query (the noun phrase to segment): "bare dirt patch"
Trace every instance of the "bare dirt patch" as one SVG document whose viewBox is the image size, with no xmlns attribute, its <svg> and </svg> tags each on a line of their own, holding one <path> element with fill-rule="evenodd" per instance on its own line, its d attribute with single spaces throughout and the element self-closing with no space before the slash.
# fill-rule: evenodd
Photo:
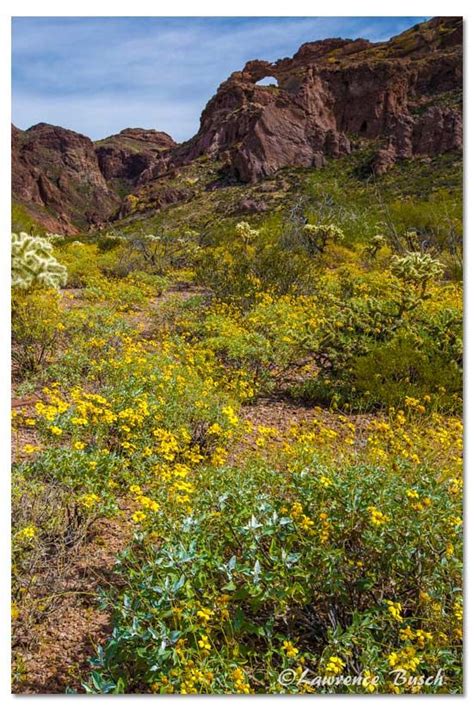
<svg viewBox="0 0 474 711">
<path fill-rule="evenodd" d="M 98 519 L 92 526 L 85 541 L 72 553 L 67 568 L 51 588 L 48 571 L 40 571 L 37 576 L 44 577 L 45 585 L 41 596 L 35 600 L 36 608 L 41 611 L 37 622 L 31 625 L 31 614 L 21 609 L 13 625 L 13 673 L 12 692 L 18 694 L 61 694 L 69 688 L 81 693 L 80 681 L 87 676 L 89 669 L 88 660 L 94 653 L 97 645 L 105 641 L 112 630 L 108 612 L 99 609 L 98 588 L 121 584 L 113 570 L 117 555 L 126 545 L 130 537 L 130 526 L 125 516 L 112 519 Z"/>
</svg>

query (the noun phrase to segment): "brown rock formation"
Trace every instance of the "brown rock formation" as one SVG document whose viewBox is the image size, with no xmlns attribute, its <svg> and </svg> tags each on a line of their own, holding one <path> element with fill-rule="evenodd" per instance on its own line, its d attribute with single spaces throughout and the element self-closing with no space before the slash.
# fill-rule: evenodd
<svg viewBox="0 0 474 711">
<path fill-rule="evenodd" d="M 293 58 L 270 63 L 258 60 L 248 62 L 241 72 L 235 72 L 220 87 L 203 112 L 197 136 L 167 157 L 171 163 L 188 162 L 203 154 L 228 158 L 230 167 L 241 181 L 253 182 L 286 166 L 322 166 L 326 156 L 336 157 L 351 151 L 350 138 L 352 134 L 365 138 L 386 141 L 386 151 L 397 159 L 425 153 L 431 155 L 444 151 L 460 149 L 462 145 L 460 97 L 462 89 L 462 18 L 437 18 L 411 29 L 386 43 L 373 44 L 365 40 L 325 40 L 303 45 Z M 155 177 L 166 170 L 166 161 L 162 161 L 149 170 L 150 177 Z M 275 77 L 279 86 L 260 86 L 255 83 L 266 77 Z M 443 107 L 437 105 L 437 100 L 446 102 Z M 387 167 L 387 155 L 381 157 Z"/>
<path fill-rule="evenodd" d="M 54 217 L 46 222 L 41 220 L 49 229 L 59 229 L 64 232 L 75 233 L 78 227 L 84 229 L 90 224 L 103 222 L 118 208 L 119 200 L 115 193 L 110 189 L 100 169 L 93 143 L 90 139 L 80 134 L 58 127 L 40 123 L 25 131 L 13 127 L 12 136 L 12 188 L 14 199 L 23 205 L 46 209 Z"/>
<path fill-rule="evenodd" d="M 128 128 L 117 134 L 95 143 L 96 151 L 101 171 L 106 180 L 123 179 L 131 184 L 135 183 L 141 173 L 154 163 L 162 152 L 176 146 L 174 140 L 166 133 L 150 129 Z"/>
<path fill-rule="evenodd" d="M 185 144 L 177 145 L 169 135 L 155 130 L 128 129 L 96 143 L 77 133 L 42 123 L 25 131 L 13 130 L 13 196 L 50 229 L 74 232 L 135 210 L 120 198 L 134 187 L 138 192 L 145 209 L 155 209 L 190 198 L 189 191 L 166 184 L 176 177 L 181 167 L 204 155 L 224 163 L 223 178 L 252 183 L 285 167 L 322 167 L 327 157 L 337 157 L 351 152 L 351 141 L 373 141 L 375 154 L 371 168 L 377 175 L 386 172 L 399 159 L 409 159 L 416 155 L 430 156 L 462 148 L 462 18 L 437 18 L 418 25 L 387 42 L 374 44 L 365 40 L 331 39 L 304 44 L 293 57 L 272 63 L 253 59 L 223 82 L 202 113 L 199 133 Z M 264 77 L 274 77 L 276 85 L 262 86 L 257 84 Z"/>
</svg>

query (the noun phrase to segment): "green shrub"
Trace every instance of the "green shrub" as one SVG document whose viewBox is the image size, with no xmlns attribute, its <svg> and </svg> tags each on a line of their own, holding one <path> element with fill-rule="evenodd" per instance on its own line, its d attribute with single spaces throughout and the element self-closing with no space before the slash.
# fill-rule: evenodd
<svg viewBox="0 0 474 711">
<path fill-rule="evenodd" d="M 458 615 L 462 538 L 459 528 L 451 527 L 460 512 L 436 469 L 422 468 L 414 484 L 408 467 L 396 474 L 383 467 L 358 465 L 329 469 L 315 460 L 308 466 L 280 472 L 256 460 L 241 468 L 205 469 L 197 477 L 191 515 L 178 523 L 165 507 L 142 523 L 133 545 L 122 555 L 119 568 L 125 588 L 105 598 L 113 613 L 114 631 L 93 661 L 94 671 L 85 688 L 94 693 L 128 693 L 152 691 L 163 693 L 294 693 L 319 690 L 295 684 L 306 666 L 315 674 L 329 674 L 331 661 L 336 657 L 338 669 L 363 674 L 365 670 L 380 677 L 375 690 L 355 685 L 332 690 L 347 693 L 393 692 L 392 669 L 416 659 L 410 668 L 418 674 L 436 674 L 438 667 L 446 670 L 443 691 L 458 691 L 462 670 Z M 296 670 L 286 686 L 279 682 L 279 673 L 288 668 Z M 155 498 L 163 500 L 157 487 L 153 489 Z"/>
<path fill-rule="evenodd" d="M 35 372 L 45 366 L 56 350 L 61 339 L 64 330 L 63 313 L 60 296 L 55 289 L 43 289 L 38 288 L 26 290 L 19 289 L 12 292 L 12 361 L 18 368 L 20 375 Z"/>
</svg>

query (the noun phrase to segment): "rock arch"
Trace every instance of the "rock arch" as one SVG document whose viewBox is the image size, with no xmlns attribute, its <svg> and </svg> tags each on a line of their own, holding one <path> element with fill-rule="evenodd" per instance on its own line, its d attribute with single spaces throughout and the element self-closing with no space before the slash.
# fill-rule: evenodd
<svg viewBox="0 0 474 711">
<path fill-rule="evenodd" d="M 278 79 L 273 75 L 268 75 L 264 77 L 255 82 L 256 87 L 257 86 L 278 86 L 279 84 Z"/>
</svg>

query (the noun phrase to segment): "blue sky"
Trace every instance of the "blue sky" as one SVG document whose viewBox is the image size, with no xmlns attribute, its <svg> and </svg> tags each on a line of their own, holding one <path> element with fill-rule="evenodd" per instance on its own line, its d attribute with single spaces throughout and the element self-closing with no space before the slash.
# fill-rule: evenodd
<svg viewBox="0 0 474 711">
<path fill-rule="evenodd" d="M 189 139 L 198 130 L 200 113 L 219 85 L 232 71 L 239 70 L 247 60 L 257 58 L 271 61 L 294 54 L 302 43 L 330 37 L 365 38 L 375 41 L 385 40 L 424 19 L 419 17 L 365 17 L 231 18 L 57 17 L 22 18 L 12 20 L 13 50 L 13 68 L 12 119 L 17 126 L 24 129 L 41 121 L 60 125 L 98 139 L 130 127 L 154 128 L 166 131 L 179 141 Z"/>
</svg>

